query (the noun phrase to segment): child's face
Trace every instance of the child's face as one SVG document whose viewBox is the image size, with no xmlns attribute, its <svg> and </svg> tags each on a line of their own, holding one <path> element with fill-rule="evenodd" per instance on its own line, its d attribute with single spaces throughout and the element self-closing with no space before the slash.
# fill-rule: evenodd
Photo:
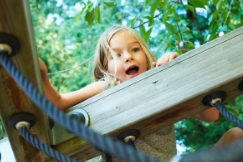
<svg viewBox="0 0 243 162">
<path fill-rule="evenodd" d="M 113 74 L 115 74 L 115 64 L 117 67 L 116 78 L 121 82 L 123 82 L 136 76 L 146 71 L 147 71 L 148 65 L 146 55 L 142 49 L 141 45 L 139 43 L 136 38 L 126 31 L 119 31 L 112 37 L 109 43 L 110 47 L 116 52 L 117 56 L 116 57 L 118 58 L 113 58 L 112 54 L 110 53 L 108 57 L 108 71 Z"/>
</svg>

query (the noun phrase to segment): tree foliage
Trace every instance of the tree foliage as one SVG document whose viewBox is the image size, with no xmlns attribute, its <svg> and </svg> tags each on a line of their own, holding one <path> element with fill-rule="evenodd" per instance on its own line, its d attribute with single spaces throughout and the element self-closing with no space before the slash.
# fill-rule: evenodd
<svg viewBox="0 0 243 162">
<path fill-rule="evenodd" d="M 241 0 L 173 0 L 133 0 L 121 1 L 115 0 L 111 1 L 103 0 L 84 1 L 70 0 L 30 0 L 30 4 L 38 54 L 41 59 L 46 63 L 49 72 L 54 72 L 71 68 L 76 66 L 88 59 L 95 53 L 95 46 L 100 35 L 112 24 L 121 24 L 129 26 L 137 30 L 149 46 L 152 53 L 158 58 L 165 53 L 169 51 L 177 51 L 180 55 L 196 47 L 215 39 L 220 36 L 242 26 L 243 1 Z M 202 122 L 196 119 L 190 117 L 175 124 L 176 128 L 176 135 L 177 139 L 183 141 L 184 145 L 190 147 L 189 151 L 197 149 L 211 146 L 216 143 L 221 136 L 230 128 L 235 126 L 227 120 L 221 117 L 216 122 L 210 123 Z M 92 60 L 84 65 L 72 70 L 54 75 L 50 75 L 50 80 L 55 89 L 62 93 L 64 93 L 76 90 L 92 82 Z M 243 97 L 241 96 L 224 103 L 224 106 L 231 112 L 242 119 L 243 103 Z"/>
</svg>

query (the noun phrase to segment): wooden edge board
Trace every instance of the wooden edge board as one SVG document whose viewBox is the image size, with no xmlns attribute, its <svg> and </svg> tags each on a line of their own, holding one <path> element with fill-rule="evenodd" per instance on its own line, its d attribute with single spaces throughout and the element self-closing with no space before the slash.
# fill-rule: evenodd
<svg viewBox="0 0 243 162">
<path fill-rule="evenodd" d="M 13 115 L 20 112 L 27 112 L 32 114 L 36 116 L 37 122 L 35 126 L 29 131 L 42 142 L 48 145 L 50 145 L 48 117 L 32 103 L 32 102 L 25 94 L 0 64 L 0 111 L 2 120 L 17 162 L 45 162 L 51 158 L 35 148 L 30 144 L 21 136 L 19 132 L 8 126 L 8 119 Z M 15 36 L 20 41 L 21 47 L 20 51 L 17 55 L 12 57 L 11 59 L 14 63 L 24 74 L 38 89 L 42 91 L 42 83 L 40 77 L 40 73 L 38 59 L 35 42 L 33 28 L 30 11 L 29 2 L 28 0 L 0 0 L 0 32 L 10 34 Z"/>
<path fill-rule="evenodd" d="M 215 91 L 225 91 L 227 95 L 226 101 L 240 95 L 243 92 L 238 89 L 239 82 L 243 80 L 243 27 L 242 27 L 186 53 L 160 67 L 152 69 L 138 76 L 119 85 L 105 91 L 69 109 L 69 111 L 80 108 L 86 111 L 90 117 L 90 128 L 96 131 L 116 138 L 118 134 L 124 130 L 132 128 L 140 130 L 142 136 L 162 128 L 208 108 L 202 104 L 202 99 L 208 94 Z M 73 138 L 53 147 L 76 159 L 85 160 L 100 153 L 90 146 L 77 138 Z M 72 144 L 72 148 L 67 146 Z M 67 149 L 63 150 L 66 145 Z"/>
</svg>

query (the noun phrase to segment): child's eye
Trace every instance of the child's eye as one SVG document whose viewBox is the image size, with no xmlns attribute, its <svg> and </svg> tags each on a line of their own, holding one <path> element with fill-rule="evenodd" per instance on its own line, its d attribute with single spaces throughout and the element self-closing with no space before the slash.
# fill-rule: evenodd
<svg viewBox="0 0 243 162">
<path fill-rule="evenodd" d="M 139 51 L 139 48 L 134 48 L 133 47 L 132 52 L 136 52 Z"/>
<path fill-rule="evenodd" d="M 117 54 L 118 57 L 121 57 L 121 54 Z"/>
</svg>

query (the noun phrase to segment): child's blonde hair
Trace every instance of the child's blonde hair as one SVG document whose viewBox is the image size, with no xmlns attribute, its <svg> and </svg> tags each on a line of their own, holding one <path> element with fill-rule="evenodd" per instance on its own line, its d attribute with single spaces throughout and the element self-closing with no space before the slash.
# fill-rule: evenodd
<svg viewBox="0 0 243 162">
<path fill-rule="evenodd" d="M 94 57 L 94 61 L 93 70 L 94 80 L 96 81 L 104 79 L 107 83 L 106 87 L 109 88 L 118 84 L 119 83 L 114 75 L 108 72 L 108 51 L 113 51 L 110 46 L 109 43 L 112 37 L 119 31 L 127 31 L 137 39 L 146 55 L 148 64 L 148 69 L 150 69 L 153 67 L 152 63 L 157 61 L 153 55 L 150 51 L 143 39 L 135 30 L 129 27 L 124 26 L 120 25 L 113 25 L 102 34 L 100 38 L 96 47 L 96 49 Z"/>
</svg>

